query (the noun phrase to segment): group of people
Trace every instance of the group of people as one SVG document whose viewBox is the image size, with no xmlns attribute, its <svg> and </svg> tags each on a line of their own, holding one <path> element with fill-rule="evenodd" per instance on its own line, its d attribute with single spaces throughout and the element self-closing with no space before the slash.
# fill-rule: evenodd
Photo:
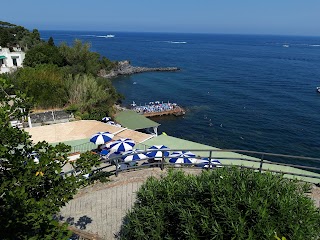
<svg viewBox="0 0 320 240">
<path fill-rule="evenodd" d="M 161 112 L 173 110 L 177 105 L 176 103 L 161 103 L 157 101 L 158 102 L 151 102 L 147 105 L 141 106 L 137 106 L 133 107 L 133 110 L 141 114 L 155 112 Z"/>
</svg>

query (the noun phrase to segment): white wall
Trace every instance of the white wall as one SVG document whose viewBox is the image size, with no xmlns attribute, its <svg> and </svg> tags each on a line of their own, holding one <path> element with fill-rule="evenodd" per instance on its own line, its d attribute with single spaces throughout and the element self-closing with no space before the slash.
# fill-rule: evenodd
<svg viewBox="0 0 320 240">
<path fill-rule="evenodd" d="M 25 53 L 21 51 L 15 52 L 9 52 L 11 51 L 7 48 L 1 48 L 0 46 L 0 56 L 4 56 L 7 58 L 3 59 L 4 64 L 2 65 L 0 69 L 0 73 L 2 73 L 16 70 L 16 68 L 18 67 L 22 67 L 23 66 L 22 64 L 25 57 Z M 17 64 L 17 67 L 13 64 L 13 59 L 16 59 Z"/>
</svg>

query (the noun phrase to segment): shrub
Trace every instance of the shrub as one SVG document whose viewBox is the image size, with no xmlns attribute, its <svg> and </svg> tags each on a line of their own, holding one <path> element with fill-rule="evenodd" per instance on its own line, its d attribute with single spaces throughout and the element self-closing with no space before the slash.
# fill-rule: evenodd
<svg viewBox="0 0 320 240">
<path fill-rule="evenodd" d="M 124 223 L 119 234 L 119 239 L 275 239 L 275 236 L 283 236 L 287 239 L 319 239 L 320 219 L 320 212 L 314 205 L 312 200 L 304 194 L 310 189 L 310 185 L 287 179 L 282 176 L 269 173 L 261 174 L 248 169 L 228 168 L 222 168 L 212 171 L 205 171 L 198 175 L 187 175 L 180 171 L 170 171 L 168 175 L 158 180 L 150 177 L 137 193 L 137 200 L 133 208 L 124 219 Z"/>
</svg>

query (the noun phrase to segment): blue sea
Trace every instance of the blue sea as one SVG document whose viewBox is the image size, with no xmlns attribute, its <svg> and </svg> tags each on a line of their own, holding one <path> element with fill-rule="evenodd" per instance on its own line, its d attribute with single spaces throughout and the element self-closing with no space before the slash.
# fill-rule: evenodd
<svg viewBox="0 0 320 240">
<path fill-rule="evenodd" d="M 181 138 L 221 148 L 238 149 L 314 157 L 320 157 L 320 94 L 316 92 L 316 87 L 320 85 L 320 37 L 279 36 L 263 35 L 184 34 L 164 33 L 95 32 L 49 31 L 41 31 L 41 35 L 45 40 L 52 36 L 57 44 L 64 42 L 71 44 L 75 38 L 90 42 L 93 50 L 112 60 L 130 60 L 132 65 L 151 67 L 178 67 L 182 69 L 177 72 L 160 72 L 144 73 L 117 78 L 113 82 L 118 91 L 125 95 L 124 105 L 128 105 L 133 101 L 141 105 L 152 101 L 176 102 L 188 111 L 184 117 L 165 117 L 153 119 L 161 124 L 158 131 Z M 110 34 L 115 36 L 106 38 Z"/>
</svg>

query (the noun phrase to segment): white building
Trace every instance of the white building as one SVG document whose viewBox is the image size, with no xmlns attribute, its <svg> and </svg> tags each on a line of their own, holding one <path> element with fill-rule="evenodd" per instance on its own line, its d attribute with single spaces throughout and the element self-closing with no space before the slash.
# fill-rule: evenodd
<svg viewBox="0 0 320 240">
<path fill-rule="evenodd" d="M 0 45 L 0 74 L 14 71 L 19 67 L 22 67 L 22 64 L 25 57 L 25 53 L 20 50 L 22 49 L 18 48 L 14 48 L 14 52 L 10 52 L 9 48 L 2 48 Z"/>
</svg>

